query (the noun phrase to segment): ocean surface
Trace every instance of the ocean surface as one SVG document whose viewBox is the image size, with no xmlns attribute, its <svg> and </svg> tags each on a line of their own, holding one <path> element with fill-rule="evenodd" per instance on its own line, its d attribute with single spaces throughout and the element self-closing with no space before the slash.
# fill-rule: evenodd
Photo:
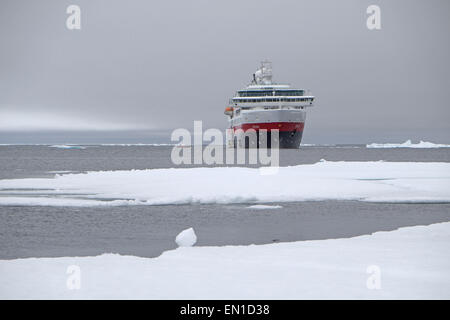
<svg viewBox="0 0 450 320">
<path fill-rule="evenodd" d="M 375 232 L 392 230 L 406 226 L 422 225 L 450 221 L 450 203 L 375 203 L 356 201 L 306 201 L 308 202 L 265 203 L 269 205 L 282 205 L 279 209 L 258 210 L 248 209 L 251 203 L 229 204 L 203 204 L 144 206 L 69 207 L 45 206 L 0 206 L 0 259 L 10 259 L 32 257 L 84 256 L 108 253 L 154 257 L 165 251 L 176 247 L 174 240 L 179 231 L 193 226 L 198 237 L 197 245 L 242 245 L 305 240 L 351 237 Z M 10 179 L 52 177 L 55 173 L 164 168 L 178 168 L 171 161 L 172 146 L 132 145 L 90 145 L 83 148 L 67 148 L 42 145 L 0 145 L 0 179 Z M 280 166 L 316 163 L 322 159 L 330 161 L 364 161 L 425 162 L 450 162 L 450 148 L 367 148 L 363 145 L 335 145 L 331 146 L 304 146 L 297 150 L 280 150 Z M 10 195 L 9 190 L 0 190 L 0 197 Z"/>
</svg>

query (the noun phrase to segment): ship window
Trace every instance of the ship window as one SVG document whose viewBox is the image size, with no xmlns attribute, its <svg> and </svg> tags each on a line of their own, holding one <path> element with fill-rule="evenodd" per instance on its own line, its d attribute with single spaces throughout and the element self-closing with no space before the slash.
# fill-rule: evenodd
<svg viewBox="0 0 450 320">
<path fill-rule="evenodd" d="M 304 94 L 304 90 L 252 90 L 246 90 L 242 91 L 238 91 L 238 96 L 241 97 L 255 97 L 278 96 L 303 96 Z"/>
<path fill-rule="evenodd" d="M 304 90 L 277 90 L 276 92 L 275 90 L 275 95 L 280 96 L 303 96 L 304 94 Z"/>
<path fill-rule="evenodd" d="M 265 90 L 261 91 L 238 91 L 238 95 L 242 97 L 258 97 L 267 96 L 271 96 L 273 95 L 273 91 Z"/>
</svg>

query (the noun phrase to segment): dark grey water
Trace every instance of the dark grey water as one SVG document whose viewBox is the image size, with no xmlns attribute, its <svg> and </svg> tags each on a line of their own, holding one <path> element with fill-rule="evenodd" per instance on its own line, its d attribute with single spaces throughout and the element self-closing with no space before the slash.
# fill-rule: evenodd
<svg viewBox="0 0 450 320">
<path fill-rule="evenodd" d="M 96 255 L 107 252 L 153 257 L 159 255 L 162 251 L 175 248 L 174 238 L 181 230 L 193 226 L 198 236 L 198 245 L 220 245 L 257 244 L 287 241 L 348 237 L 407 226 L 420 225 L 450 221 L 450 204 L 390 204 L 349 201 L 324 201 L 316 202 L 282 203 L 283 208 L 274 210 L 252 210 L 247 208 L 248 204 L 230 205 L 184 205 L 100 207 L 83 207 L 0 206 L 0 259 L 10 259 L 22 257 L 70 256 Z M 160 168 L 174 167 L 170 160 L 171 147 L 136 146 L 92 146 L 85 149 L 59 149 L 46 146 L 0 146 L 0 179 L 48 176 L 54 171 L 73 171 L 78 172 L 104 170 Z M 336 146 L 332 147 L 305 147 L 299 150 L 281 150 L 280 157 L 281 166 L 305 163 L 314 163 L 321 159 L 331 160 L 362 161 L 384 160 L 389 161 L 427 161 L 450 162 L 450 149 L 367 149 L 361 146 Z"/>
</svg>

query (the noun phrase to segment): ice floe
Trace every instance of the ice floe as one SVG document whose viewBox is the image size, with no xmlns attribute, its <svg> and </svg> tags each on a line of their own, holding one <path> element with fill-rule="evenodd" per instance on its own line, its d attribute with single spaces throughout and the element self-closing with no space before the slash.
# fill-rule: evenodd
<svg viewBox="0 0 450 320">
<path fill-rule="evenodd" d="M 76 145 L 51 145 L 48 147 L 63 149 L 84 149 L 87 147 Z"/>
<path fill-rule="evenodd" d="M 263 210 L 278 209 L 282 208 L 282 206 L 278 205 L 252 205 L 247 207 L 249 209 Z"/>
<path fill-rule="evenodd" d="M 436 144 L 431 142 L 419 141 L 421 142 L 415 144 L 410 141 L 412 140 L 407 140 L 406 142 L 398 144 L 394 143 L 388 143 L 382 144 L 378 143 L 374 143 L 366 145 L 366 148 L 449 148 L 450 146 L 450 145 L 446 144 Z"/>
<path fill-rule="evenodd" d="M 258 168 L 228 167 L 161 169 L 110 171 L 99 171 L 83 173 L 58 174 L 53 178 L 35 178 L 0 180 L 0 205 L 66 205 L 70 206 L 97 205 L 150 205 L 208 203 L 275 203 L 296 201 L 351 200 L 387 202 L 450 202 L 450 163 L 414 162 L 340 162 L 322 161 L 314 164 L 280 167 L 276 174 L 263 175 Z M 28 189 L 42 191 L 38 197 L 26 193 Z"/>
<path fill-rule="evenodd" d="M 0 299 L 450 299 L 450 222 L 426 226 L 409 227 L 389 232 L 381 232 L 352 238 L 293 242 L 262 245 L 214 247 L 180 247 L 175 250 L 165 252 L 158 258 L 145 258 L 112 254 L 88 257 L 34 258 L 10 260 L 0 260 Z M 75 278 L 78 286 L 70 285 Z"/>
</svg>

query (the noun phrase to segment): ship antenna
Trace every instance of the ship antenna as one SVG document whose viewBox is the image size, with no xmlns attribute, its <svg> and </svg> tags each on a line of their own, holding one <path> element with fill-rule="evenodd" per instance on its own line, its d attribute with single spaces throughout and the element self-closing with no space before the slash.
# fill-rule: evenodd
<svg viewBox="0 0 450 320">
<path fill-rule="evenodd" d="M 261 62 L 261 67 L 254 73 L 253 77 L 255 84 L 263 84 L 268 85 L 272 84 L 272 67 L 271 62 L 266 60 Z"/>
</svg>

